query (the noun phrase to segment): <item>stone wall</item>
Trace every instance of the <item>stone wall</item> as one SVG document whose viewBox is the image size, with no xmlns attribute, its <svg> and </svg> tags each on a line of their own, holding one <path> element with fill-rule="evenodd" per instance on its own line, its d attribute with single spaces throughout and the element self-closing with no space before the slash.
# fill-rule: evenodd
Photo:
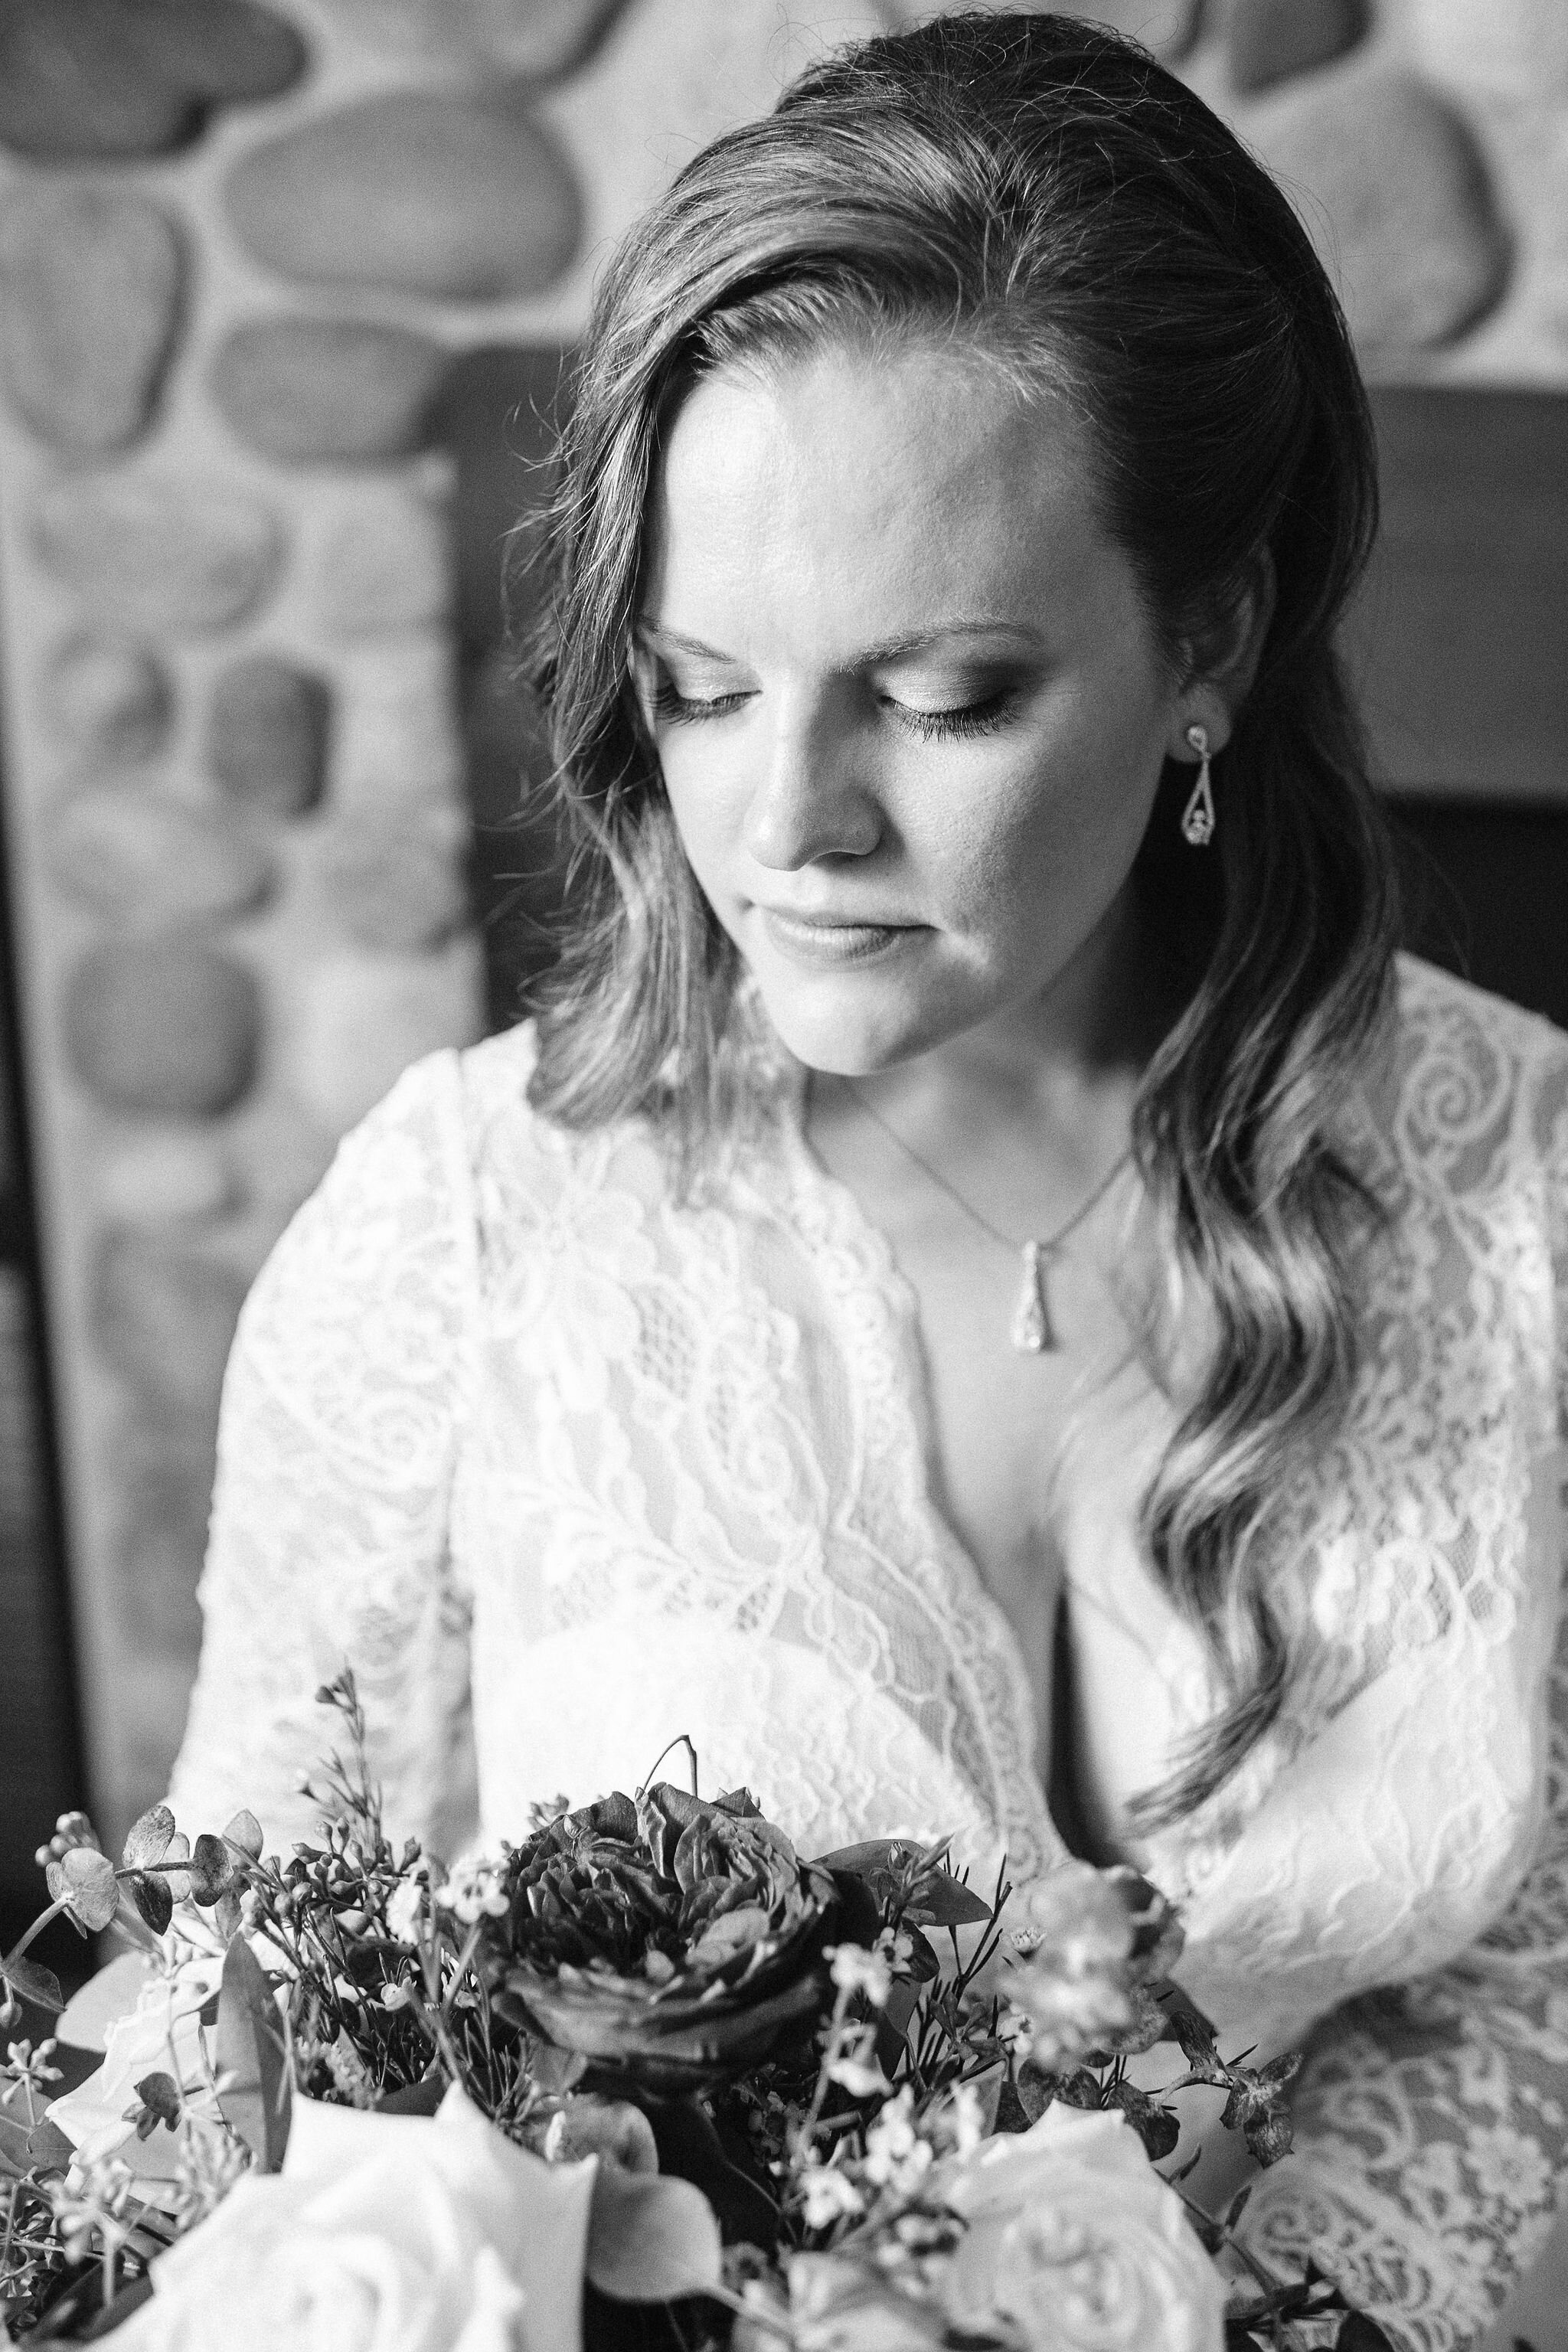
<svg viewBox="0 0 1568 2352">
<path fill-rule="evenodd" d="M 477 1035 L 485 1022 L 483 958 L 469 908 L 468 765 L 459 697 L 453 460 L 440 443 L 448 389 L 479 347 L 535 348 L 549 378 L 584 320 L 595 257 L 685 153 L 726 123 L 763 110 L 810 45 L 764 0 L 291 0 L 267 7 L 214 0 L 13 0 L 0 22 L 0 515 L 8 823 L 62 1405 L 89 1767 L 108 1827 L 161 1790 L 184 1717 L 220 1376 L 240 1298 L 268 1246 L 353 1123 L 416 1054 Z M 839 36 L 874 28 L 875 15 L 855 5 L 814 13 Z"/>
<path fill-rule="evenodd" d="M 110 1829 L 161 1788 L 184 1716 L 220 1371 L 246 1284 L 343 1131 L 418 1052 L 474 1036 L 487 1016 L 468 858 L 477 774 L 504 801 L 528 740 L 481 676 L 467 704 L 451 433 L 494 353 L 544 387 L 584 320 L 595 269 L 609 241 L 695 146 L 753 112 L 820 44 L 927 13 L 886 0 L 10 0 L 0 23 L 0 632 L 5 673 L 5 797 L 65 1439 L 84 1697 L 97 1798 Z M 1568 374 L 1568 257 L 1560 218 L 1568 160 L 1568 52 L 1555 0 L 1210 0 L 1098 8 L 1148 36 L 1303 189 L 1375 371 L 1560 382 Z M 531 479 L 521 457 L 471 530 L 479 581 Z"/>
</svg>

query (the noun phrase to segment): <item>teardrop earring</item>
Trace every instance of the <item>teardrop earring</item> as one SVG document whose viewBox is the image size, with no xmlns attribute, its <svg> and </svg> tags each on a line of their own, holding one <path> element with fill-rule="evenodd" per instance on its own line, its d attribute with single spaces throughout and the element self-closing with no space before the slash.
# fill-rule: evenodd
<svg viewBox="0 0 1568 2352">
<path fill-rule="evenodd" d="M 1210 777 L 1210 756 L 1206 729 L 1195 723 L 1185 730 L 1185 740 L 1198 756 L 1201 763 L 1197 782 L 1185 807 L 1181 822 L 1181 829 L 1184 839 L 1194 847 L 1206 846 L 1215 832 L 1216 818 Z"/>
</svg>

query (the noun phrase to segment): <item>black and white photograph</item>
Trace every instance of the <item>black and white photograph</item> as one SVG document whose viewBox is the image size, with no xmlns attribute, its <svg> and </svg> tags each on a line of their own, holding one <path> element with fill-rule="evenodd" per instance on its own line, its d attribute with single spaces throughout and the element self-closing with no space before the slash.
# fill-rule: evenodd
<svg viewBox="0 0 1568 2352">
<path fill-rule="evenodd" d="M 1568 6 L 1563 0 L 1094 0 L 1054 9 L 891 0 L 0 0 L 0 2344 L 146 2352 L 1568 2352 Z"/>
</svg>

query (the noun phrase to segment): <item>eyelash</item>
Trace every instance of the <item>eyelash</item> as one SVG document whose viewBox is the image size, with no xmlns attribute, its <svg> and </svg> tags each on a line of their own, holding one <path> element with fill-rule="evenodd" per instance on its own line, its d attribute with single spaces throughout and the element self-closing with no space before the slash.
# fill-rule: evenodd
<svg viewBox="0 0 1568 2352">
<path fill-rule="evenodd" d="M 939 711 L 916 710 L 886 698 L 898 716 L 898 722 L 924 740 L 981 737 L 994 731 L 1005 722 L 1012 701 L 1011 692 L 1005 690 L 976 703 Z M 697 722 L 724 715 L 748 698 L 739 693 L 706 699 L 685 698 L 667 682 L 654 691 L 655 715 L 674 723 Z"/>
</svg>

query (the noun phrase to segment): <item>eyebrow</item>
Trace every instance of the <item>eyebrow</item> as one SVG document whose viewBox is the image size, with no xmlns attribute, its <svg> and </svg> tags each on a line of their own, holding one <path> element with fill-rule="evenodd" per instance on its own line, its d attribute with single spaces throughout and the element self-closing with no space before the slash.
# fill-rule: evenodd
<svg viewBox="0 0 1568 2352">
<path fill-rule="evenodd" d="M 847 667 L 880 664 L 924 650 L 942 640 L 951 638 L 1004 637 L 1036 651 L 1043 643 L 1037 632 L 1026 625 L 1000 619 L 973 618 L 942 622 L 905 633 L 865 647 Z M 639 620 L 635 625 L 635 634 L 640 640 L 724 663 L 735 658 L 696 637 L 653 622 Z"/>
</svg>

